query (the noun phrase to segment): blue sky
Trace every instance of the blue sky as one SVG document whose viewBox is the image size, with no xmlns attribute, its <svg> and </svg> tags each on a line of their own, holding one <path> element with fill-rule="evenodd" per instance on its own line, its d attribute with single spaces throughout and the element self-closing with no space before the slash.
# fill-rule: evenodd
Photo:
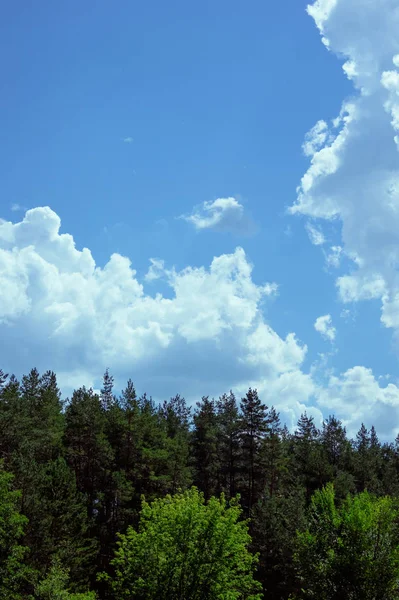
<svg viewBox="0 0 399 600">
<path fill-rule="evenodd" d="M 306 408 L 319 420 L 334 411 L 352 432 L 364 421 L 378 424 L 382 435 L 392 436 L 399 431 L 399 392 L 397 378 L 399 311 L 397 272 L 399 177 L 395 137 L 399 124 L 396 25 L 399 19 L 397 0 L 382 0 L 372 5 L 365 0 L 318 0 L 307 9 L 307 2 L 203 2 L 197 5 L 173 0 L 167 3 L 110 2 L 9 3 L 3 7 L 0 34 L 2 142 L 0 149 L 0 330 L 5 342 L 0 350 L 1 367 L 19 375 L 34 365 L 57 370 L 64 393 L 83 383 L 97 387 L 107 365 L 121 386 L 131 376 L 139 389 L 160 398 L 179 392 L 193 402 L 203 394 L 217 395 L 232 388 L 241 394 L 247 385 L 257 385 L 265 401 L 276 406 L 290 426 Z M 343 119 L 333 127 L 330 122 L 343 110 Z"/>
</svg>

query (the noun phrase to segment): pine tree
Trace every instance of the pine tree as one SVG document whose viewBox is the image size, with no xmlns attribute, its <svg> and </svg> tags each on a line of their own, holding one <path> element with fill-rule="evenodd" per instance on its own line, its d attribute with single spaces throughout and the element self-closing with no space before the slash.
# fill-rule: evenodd
<svg viewBox="0 0 399 600">
<path fill-rule="evenodd" d="M 100 394 L 102 408 L 106 411 L 110 409 L 114 403 L 113 389 L 114 383 L 114 378 L 110 375 L 108 367 L 103 376 L 103 385 L 101 389 L 101 396 Z"/>
<path fill-rule="evenodd" d="M 194 476 L 194 483 L 204 494 L 206 500 L 215 494 L 219 486 L 220 458 L 218 452 L 218 443 L 219 433 L 215 402 L 204 396 L 201 401 L 197 403 L 197 407 L 193 418 L 194 428 L 192 434 L 192 452 Z"/>
<path fill-rule="evenodd" d="M 170 482 L 168 486 L 168 493 L 175 493 L 179 490 L 185 490 L 192 484 L 192 474 L 189 466 L 190 440 L 190 415 L 191 409 L 187 405 L 185 399 L 178 395 L 164 402 L 160 409 L 160 415 L 165 427 L 168 457 L 167 462 Z"/>
<path fill-rule="evenodd" d="M 241 452 L 242 501 L 242 503 L 247 515 L 250 515 L 252 507 L 258 499 L 263 487 L 262 459 L 261 450 L 264 439 L 269 426 L 267 406 L 262 403 L 258 396 L 257 390 L 253 390 L 250 388 L 240 404 L 241 412 L 240 432 Z"/>
<path fill-rule="evenodd" d="M 217 402 L 217 418 L 219 434 L 218 448 L 218 452 L 220 459 L 220 485 L 218 491 L 225 493 L 227 498 L 231 498 L 236 495 L 238 478 L 240 466 L 240 427 L 241 425 L 238 405 L 235 396 L 231 390 L 230 393 L 222 395 Z"/>
<path fill-rule="evenodd" d="M 309 502 L 314 491 L 324 485 L 332 475 L 326 467 L 326 461 L 320 440 L 320 432 L 316 427 L 314 423 L 314 418 L 305 412 L 298 421 L 293 440 L 293 468 L 298 480 L 304 487 L 306 491 L 306 498 Z"/>
<path fill-rule="evenodd" d="M 296 588 L 296 577 L 293 559 L 295 548 L 295 541 L 296 531 L 303 528 L 305 521 L 305 490 L 291 482 L 288 476 L 284 481 L 280 480 L 278 489 L 271 496 L 268 488 L 252 510 L 251 529 L 252 541 L 251 548 L 253 552 L 259 553 L 259 562 L 256 577 L 262 584 L 265 597 L 271 600 L 279 600 L 289 598 Z"/>
<path fill-rule="evenodd" d="M 3 390 L 8 378 L 8 374 L 6 374 L 1 368 L 0 370 L 0 394 L 1 394 Z"/>
<path fill-rule="evenodd" d="M 136 391 L 133 383 L 130 378 L 126 387 L 122 392 L 121 403 L 124 415 L 124 429 L 121 441 L 121 467 L 126 473 L 129 480 L 133 481 L 135 477 L 134 470 L 139 456 L 138 451 L 139 439 L 140 431 L 139 433 L 140 411 Z"/>
<path fill-rule="evenodd" d="M 279 482 L 287 467 L 287 459 L 281 439 L 281 428 L 280 417 L 273 406 L 267 413 L 267 430 L 262 442 L 260 451 L 261 455 L 261 462 L 263 473 L 263 480 L 262 484 L 264 489 L 267 488 L 267 494 L 272 497 L 279 487 Z"/>
</svg>

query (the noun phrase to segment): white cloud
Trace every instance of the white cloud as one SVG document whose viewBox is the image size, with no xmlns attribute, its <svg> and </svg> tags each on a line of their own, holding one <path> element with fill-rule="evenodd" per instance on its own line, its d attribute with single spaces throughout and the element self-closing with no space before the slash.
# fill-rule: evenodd
<svg viewBox="0 0 399 600">
<path fill-rule="evenodd" d="M 123 138 L 123 142 L 126 143 L 130 144 L 131 143 L 134 141 L 132 137 L 128 136 L 128 137 Z"/>
<path fill-rule="evenodd" d="M 326 122 L 320 119 L 316 124 L 305 136 L 305 140 L 303 144 L 303 149 L 305 156 L 312 156 L 323 147 L 327 139 L 328 135 L 328 127 Z"/>
<path fill-rule="evenodd" d="M 342 257 L 350 258 L 349 268 L 337 278 L 338 293 L 343 302 L 377 299 L 381 304 L 381 319 L 385 326 L 394 328 L 399 340 L 399 156 L 398 152 L 399 132 L 399 7 L 397 0 L 318 0 L 308 7 L 308 13 L 313 17 L 325 43 L 330 51 L 345 59 L 344 72 L 353 83 L 356 91 L 350 100 L 344 100 L 339 117 L 327 128 L 324 121 L 319 121 L 305 139 L 305 152 L 310 158 L 310 165 L 299 186 L 297 200 L 290 212 L 304 215 L 312 219 L 339 220 L 341 224 L 341 240 L 333 246 L 326 259 L 328 266 L 340 267 Z"/>
<path fill-rule="evenodd" d="M 391 382 L 382 388 L 370 369 L 358 365 L 348 370 L 338 377 L 331 376 L 326 385 L 318 390 L 317 397 L 320 408 L 340 415 L 347 428 L 349 434 L 353 436 L 359 428 L 361 421 L 369 428 L 374 425 L 379 433 L 380 431 L 392 441 L 396 435 L 398 430 L 397 425 L 399 421 L 399 388 Z"/>
<path fill-rule="evenodd" d="M 182 391 L 188 395 L 209 392 L 220 393 L 223 389 L 266 373 L 269 379 L 299 367 L 306 350 L 291 334 L 285 340 L 264 323 L 261 305 L 265 298 L 276 294 L 277 287 L 275 283 L 255 284 L 252 279 L 252 268 L 243 250 L 238 247 L 234 253 L 215 257 L 209 267 L 188 267 L 180 271 L 167 268 L 162 260 L 152 260 L 145 281 L 154 282 L 161 277 L 172 290 L 172 298 L 165 298 L 161 294 L 147 295 L 128 259 L 115 253 L 103 268 L 97 267 L 89 249 L 77 250 L 72 236 L 60 233 L 60 219 L 49 207 L 29 210 L 22 221 L 15 224 L 4 221 L 0 224 L 0 322 L 3 343 L 0 349 L 0 358 L 7 369 L 29 369 L 34 362 L 40 368 L 50 367 L 62 373 L 63 380 L 76 381 L 80 373 L 86 373 L 86 380 L 93 382 L 107 365 L 112 367 L 116 375 L 127 377 L 137 372 L 144 385 L 148 381 L 154 394 Z"/>
<path fill-rule="evenodd" d="M 150 261 L 150 266 L 145 276 L 145 280 L 148 282 L 156 281 L 156 280 L 160 279 L 165 272 L 165 264 L 163 260 L 151 258 Z"/>
<path fill-rule="evenodd" d="M 314 324 L 314 327 L 317 332 L 320 333 L 323 338 L 331 342 L 335 341 L 336 334 L 336 330 L 332 323 L 332 319 L 330 314 L 326 314 L 328 315 L 321 316 L 317 318 Z"/>
<path fill-rule="evenodd" d="M 330 248 L 330 252 L 326 257 L 326 265 L 329 267 L 338 268 L 340 265 L 343 254 L 343 250 L 341 246 L 337 245 L 338 246 L 333 246 Z"/>
<path fill-rule="evenodd" d="M 322 245 L 326 242 L 323 232 L 309 222 L 307 222 L 305 226 L 310 240 L 312 244 L 318 246 L 318 245 Z"/>
<path fill-rule="evenodd" d="M 206 201 L 190 215 L 181 215 L 179 218 L 184 220 L 193 225 L 195 229 L 199 231 L 208 229 L 223 232 L 228 231 L 241 234 L 249 234 L 254 232 L 255 228 L 254 224 L 246 213 L 242 204 L 232 197 L 226 198 L 219 198 L 214 201 Z"/>
<path fill-rule="evenodd" d="M 60 219 L 49 207 L 31 209 L 19 223 L 0 222 L 0 366 L 8 372 L 26 373 L 34 364 L 41 371 L 50 368 L 56 371 L 64 393 L 81 384 L 98 388 L 105 368 L 110 367 L 120 386 L 133 376 L 140 392 L 145 390 L 159 400 L 179 392 L 192 403 L 204 394 L 217 395 L 232 388 L 238 395 L 244 394 L 249 385 L 257 388 L 263 400 L 279 409 L 283 421 L 293 428 L 302 411 L 313 414 L 319 424 L 328 409 L 348 419 L 354 406 L 353 424 L 372 416 L 382 436 L 391 434 L 392 421 L 383 422 L 380 416 L 396 412 L 397 388 L 392 384 L 383 388 L 368 369 L 356 367 L 364 376 L 355 378 L 348 372 L 325 381 L 325 364 L 317 382 L 318 370 L 303 371 L 308 348 L 290 332 L 283 338 L 267 323 L 262 308 L 266 298 L 276 295 L 277 287 L 274 283 L 256 284 L 252 277 L 252 268 L 242 248 L 214 258 L 208 267 L 188 267 L 180 271 L 166 267 L 162 260 L 152 260 L 145 280 L 154 286 L 160 277 L 171 289 L 171 298 L 146 294 L 128 258 L 114 253 L 104 267 L 97 267 L 89 249 L 78 250 L 71 235 L 60 233 Z M 333 326 L 327 323 L 326 332 Z M 342 389 L 344 401 L 339 399 Z"/>
</svg>

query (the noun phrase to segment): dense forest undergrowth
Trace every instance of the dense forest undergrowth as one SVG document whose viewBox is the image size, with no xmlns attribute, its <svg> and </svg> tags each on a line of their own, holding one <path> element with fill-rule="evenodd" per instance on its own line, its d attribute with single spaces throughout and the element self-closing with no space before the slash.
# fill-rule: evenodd
<svg viewBox="0 0 399 600">
<path fill-rule="evenodd" d="M 399 597 L 399 440 L 381 444 L 373 426 L 369 432 L 363 424 L 353 441 L 349 439 L 341 422 L 331 415 L 319 431 L 310 416 L 302 415 L 293 434 L 282 426 L 276 410 L 263 404 L 253 388 L 239 401 L 231 392 L 215 400 L 205 396 L 191 409 L 180 395 L 157 405 L 146 394 L 138 398 L 131 380 L 119 397 L 113 394 L 113 377 L 106 371 L 100 395 L 82 387 L 63 403 L 54 373 L 33 370 L 20 381 L 0 370 L 0 599 L 76 600 L 107 599 L 245 600 L 294 598 L 387 600 Z"/>
</svg>

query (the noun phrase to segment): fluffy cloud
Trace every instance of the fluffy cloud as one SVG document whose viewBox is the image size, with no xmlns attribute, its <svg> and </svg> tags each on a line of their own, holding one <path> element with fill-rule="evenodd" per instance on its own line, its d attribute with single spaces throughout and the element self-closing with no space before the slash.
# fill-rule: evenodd
<svg viewBox="0 0 399 600">
<path fill-rule="evenodd" d="M 313 414 L 319 425 L 323 414 L 334 412 L 348 419 L 353 406 L 353 423 L 358 425 L 372 414 L 381 426 L 381 434 L 391 435 L 392 420 L 385 421 L 380 417 L 397 409 L 398 388 L 391 383 L 383 389 L 370 372 L 361 366 L 327 380 L 321 369 L 303 370 L 308 347 L 296 339 L 294 332 L 282 337 L 266 321 L 264 310 L 268 298 L 276 295 L 277 287 L 274 283 L 256 284 L 252 277 L 252 268 L 242 248 L 214 258 L 208 267 L 188 267 L 180 271 L 167 267 L 163 261 L 152 259 L 143 283 L 139 281 L 129 259 L 114 253 L 103 268 L 96 265 L 89 249 L 78 250 L 71 235 L 60 232 L 60 219 L 49 207 L 30 209 L 21 222 L 0 221 L 0 363 L 3 369 L 20 374 L 35 365 L 42 371 L 49 368 L 56 370 L 64 393 L 82 384 L 99 388 L 102 371 L 109 366 L 121 386 L 130 377 L 136 380 L 139 390 L 146 390 L 159 400 L 179 391 L 192 403 L 203 394 L 218 395 L 232 388 L 238 394 L 244 394 L 249 385 L 258 388 L 263 401 L 278 408 L 284 421 L 292 428 L 303 411 Z M 148 281 L 154 286 L 159 278 L 171 289 L 170 298 L 146 293 L 144 285 Z M 354 377 L 352 373 L 362 373 L 363 377 Z"/>
<path fill-rule="evenodd" d="M 291 213 L 305 215 L 312 219 L 339 220 L 341 224 L 341 239 L 336 242 L 327 258 L 327 265 L 339 268 L 344 256 L 346 272 L 340 274 L 337 280 L 338 293 L 344 303 L 370 299 L 379 299 L 382 307 L 382 323 L 399 331 L 399 279 L 398 275 L 399 255 L 399 161 L 398 147 L 399 133 L 399 7 L 397 0 L 317 0 L 307 10 L 314 20 L 328 49 L 344 59 L 343 72 L 352 81 L 356 91 L 352 98 L 343 102 L 339 116 L 330 124 L 320 120 L 305 138 L 304 149 L 310 160 L 310 165 L 301 182 L 296 203 L 291 209 Z"/>
<path fill-rule="evenodd" d="M 332 319 L 330 314 L 326 314 L 328 315 L 321 316 L 317 318 L 314 324 L 314 327 L 317 332 L 320 333 L 323 338 L 331 342 L 335 341 L 336 334 L 336 330 L 332 323 Z"/>
<path fill-rule="evenodd" d="M 244 206 L 231 196 L 227 198 L 219 198 L 214 201 L 205 201 L 199 208 L 194 210 L 192 214 L 188 215 L 181 215 L 180 218 L 191 224 L 199 231 L 208 229 L 216 231 L 227 232 L 227 231 L 240 234 L 248 234 L 253 233 L 255 228 L 253 223 L 244 210 Z"/>
<path fill-rule="evenodd" d="M 161 277 L 173 291 L 172 298 L 146 294 L 129 260 L 115 253 L 103 268 L 97 267 L 89 249 L 78 250 L 70 234 L 60 234 L 60 219 L 49 207 L 30 209 L 22 221 L 15 224 L 3 220 L 0 224 L 0 327 L 4 342 L 0 350 L 0 358 L 4 367 L 13 370 L 16 364 L 26 371 L 34 362 L 40 368 L 51 368 L 63 373 L 65 382 L 76 381 L 84 369 L 91 384 L 107 365 L 122 376 L 132 375 L 149 382 L 153 393 L 173 393 L 180 390 L 187 394 L 218 393 L 236 384 L 263 377 L 274 378 L 300 368 L 307 349 L 290 333 L 284 340 L 266 324 L 260 307 L 266 298 L 276 294 L 277 286 L 272 283 L 257 286 L 252 279 L 252 268 L 242 248 L 214 258 L 209 268 L 186 268 L 179 272 L 167 268 L 162 260 L 152 260 L 145 281 L 154 281 Z"/>
<path fill-rule="evenodd" d="M 340 415 L 350 435 L 354 436 L 359 427 L 359 423 L 364 422 L 369 429 L 373 424 L 378 432 L 382 432 L 392 441 L 399 431 L 397 424 L 399 420 L 399 387 L 389 382 L 384 388 L 380 385 L 370 369 L 360 366 L 356 366 L 348 370 L 339 377 L 331 376 L 326 385 L 318 390 L 318 403 L 323 412 L 329 411 Z"/>
</svg>

